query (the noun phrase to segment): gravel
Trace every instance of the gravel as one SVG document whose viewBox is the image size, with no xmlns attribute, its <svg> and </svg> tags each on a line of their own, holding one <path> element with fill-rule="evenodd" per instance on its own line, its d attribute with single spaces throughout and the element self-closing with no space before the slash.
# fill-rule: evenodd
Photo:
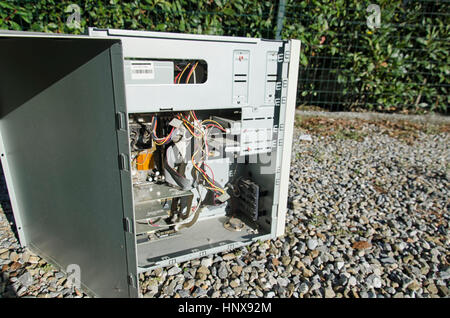
<svg viewBox="0 0 450 318">
<path fill-rule="evenodd" d="M 336 130 L 330 135 L 324 136 L 311 130 L 295 129 L 285 235 L 274 240 L 261 242 L 233 251 L 186 262 L 167 268 L 154 270 L 140 275 L 141 290 L 144 297 L 237 297 L 241 298 L 272 297 L 404 298 L 449 297 L 450 260 L 449 211 L 450 196 L 449 175 L 450 169 L 449 132 L 418 132 L 413 142 L 405 142 L 394 134 L 389 134 L 368 122 L 349 134 L 343 134 Z M 83 292 L 69 287 L 66 276 L 29 251 L 20 247 L 11 229 L 12 216 L 5 189 L 2 189 L 2 211 L 0 215 L 0 265 L 2 272 L 0 279 L 0 297 L 88 297 Z M 309 134 L 311 138 L 299 137 Z"/>
<path fill-rule="evenodd" d="M 307 244 L 308 249 L 313 250 L 315 250 L 318 244 L 317 240 L 315 239 L 308 239 Z"/>
</svg>

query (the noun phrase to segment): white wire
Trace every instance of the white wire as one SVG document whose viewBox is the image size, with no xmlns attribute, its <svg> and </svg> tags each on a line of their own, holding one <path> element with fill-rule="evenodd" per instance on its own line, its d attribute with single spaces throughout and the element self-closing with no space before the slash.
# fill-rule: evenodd
<svg viewBox="0 0 450 318">
<path fill-rule="evenodd" d="M 194 84 L 196 84 L 196 67 L 193 72 L 194 80 Z"/>
</svg>

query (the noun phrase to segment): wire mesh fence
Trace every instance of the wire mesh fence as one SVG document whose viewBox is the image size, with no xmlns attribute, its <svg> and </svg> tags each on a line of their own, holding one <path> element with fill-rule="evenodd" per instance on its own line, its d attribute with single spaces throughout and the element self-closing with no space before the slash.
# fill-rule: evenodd
<svg viewBox="0 0 450 318">
<path fill-rule="evenodd" d="M 335 1 L 331 2 L 317 1 L 289 2 L 286 7 L 285 27 L 283 31 L 283 37 L 297 37 L 302 39 L 304 44 L 304 52 L 299 79 L 299 104 L 318 106 L 334 110 L 363 109 L 385 111 L 408 111 L 419 112 L 429 110 L 447 112 L 449 79 L 449 1 L 438 1 L 422 0 L 420 1 L 377 1 L 379 12 L 370 9 L 371 1 Z M 376 26 L 369 25 L 375 21 L 378 13 L 380 18 Z"/>
<path fill-rule="evenodd" d="M 1 0 L 0 5 L 0 28 L 7 29 L 81 34 L 90 26 L 94 27 L 253 37 L 274 38 L 297 38 L 302 40 L 302 48 L 298 87 L 298 106 L 318 107 L 330 110 L 372 110 L 388 112 L 419 112 L 435 111 L 447 113 L 450 100 L 448 92 L 450 69 L 450 0 L 327 0 L 318 1 L 312 0 L 299 1 L 291 0 L 264 1 L 228 0 L 186 0 L 164 1 L 159 0 L 111 1 L 91 0 L 80 1 L 30 0 Z M 74 26 L 67 23 L 68 19 L 77 9 L 79 14 L 79 25 Z"/>
</svg>

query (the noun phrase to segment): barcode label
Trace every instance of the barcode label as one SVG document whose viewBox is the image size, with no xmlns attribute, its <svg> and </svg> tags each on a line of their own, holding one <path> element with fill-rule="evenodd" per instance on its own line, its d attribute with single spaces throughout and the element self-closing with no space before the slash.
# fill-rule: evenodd
<svg viewBox="0 0 450 318">
<path fill-rule="evenodd" d="M 130 72 L 131 70 L 131 77 L 133 80 L 148 79 L 154 79 L 154 63 L 152 62 L 138 62 L 134 63 L 131 63 Z"/>
</svg>

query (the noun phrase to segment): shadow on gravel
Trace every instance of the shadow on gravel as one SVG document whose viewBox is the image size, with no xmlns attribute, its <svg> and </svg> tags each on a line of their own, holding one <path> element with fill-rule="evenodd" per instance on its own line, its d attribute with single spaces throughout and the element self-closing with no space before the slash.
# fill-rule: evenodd
<svg viewBox="0 0 450 318">
<path fill-rule="evenodd" d="M 0 283 L 2 286 L 0 290 L 0 294 L 0 298 L 19 298 L 15 290 L 14 283 L 10 280 L 9 276 L 6 272 L 2 272 Z"/>
<path fill-rule="evenodd" d="M 12 210 L 11 204 L 7 187 L 5 178 L 1 164 L 0 165 L 0 205 L 3 210 L 6 217 L 17 240 L 18 241 L 20 240 L 19 239 L 16 225 Z"/>
<path fill-rule="evenodd" d="M 2 166 L 0 164 L 0 204 L 5 216 L 12 231 L 17 241 L 18 241 L 18 235 L 10 201 L 9 194 L 7 188 Z M 1 270 L 0 281 L 0 298 L 14 298 L 18 297 L 14 283 L 11 278 L 17 276 L 11 276 L 9 272 L 11 268 L 8 264 L 4 264 L 0 266 Z M 19 271 L 15 271 L 13 275 L 17 274 Z M 0 232 L 0 238 L 2 235 Z M 0 244 L 0 248 L 2 247 Z M 23 265 L 20 266 L 23 267 Z"/>
</svg>

